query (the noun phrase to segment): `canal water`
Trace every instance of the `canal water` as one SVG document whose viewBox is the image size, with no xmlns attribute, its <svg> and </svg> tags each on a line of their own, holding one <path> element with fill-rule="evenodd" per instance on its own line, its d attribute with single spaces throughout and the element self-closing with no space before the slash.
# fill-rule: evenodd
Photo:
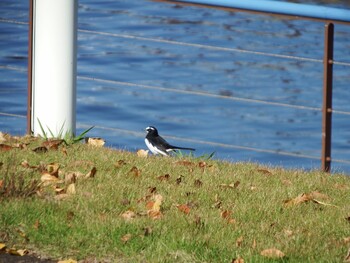
<svg viewBox="0 0 350 263">
<path fill-rule="evenodd" d="M 278 17 L 235 12 L 150 1 L 109 0 L 103 1 L 79 0 L 78 35 L 77 126 L 78 134 L 90 126 L 96 126 L 88 135 L 103 137 L 109 147 L 134 151 L 146 147 L 143 140 L 145 126 L 154 125 L 172 144 L 196 148 L 195 156 L 201 156 L 215 152 L 215 158 L 236 162 L 251 161 L 277 166 L 307 169 L 319 168 L 321 147 L 321 112 L 322 100 L 324 23 L 305 20 L 294 20 Z M 28 19 L 28 1 L 2 0 L 0 7 L 0 130 L 14 134 L 24 134 L 26 129 L 26 83 Z M 350 173 L 350 158 L 350 89 L 350 65 L 336 64 L 334 68 L 334 91 L 333 140 L 332 157 L 337 161 L 332 164 L 333 171 Z M 350 26 L 335 24 L 335 61 L 350 64 Z M 349 9 L 348 1 L 309 1 L 310 4 L 334 6 Z"/>
</svg>

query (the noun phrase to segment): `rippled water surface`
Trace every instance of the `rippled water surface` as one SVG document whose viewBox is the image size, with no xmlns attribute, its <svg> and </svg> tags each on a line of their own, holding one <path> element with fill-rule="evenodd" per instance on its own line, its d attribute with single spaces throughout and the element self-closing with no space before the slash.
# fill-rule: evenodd
<svg viewBox="0 0 350 263">
<path fill-rule="evenodd" d="M 314 157 L 320 157 L 322 92 L 324 23 L 202 8 L 148 1 L 101 1 L 79 0 L 77 121 L 78 133 L 91 126 L 97 126 L 89 134 L 105 138 L 109 146 L 131 150 L 145 148 L 143 128 L 154 124 L 173 144 L 194 147 L 198 156 L 216 151 L 216 158 L 234 161 L 254 161 L 268 164 L 310 169 L 319 167 L 319 160 L 282 155 L 283 152 Z M 24 134 L 26 126 L 26 82 L 28 18 L 28 1 L 5 0 L 0 2 L 0 130 L 16 134 Z M 334 113 L 333 118 L 333 145 L 332 154 L 334 159 L 350 161 L 350 114 Z M 350 112 L 350 67 L 345 65 L 334 65 L 334 110 Z M 350 26 L 335 24 L 335 60 L 350 63 Z M 350 172 L 350 164 L 333 162 L 332 167 L 338 171 Z M 349 8 L 346 2 L 336 1 L 333 5 L 344 8 Z M 287 55 L 291 58 L 278 58 L 264 53 Z M 273 103 L 310 107 L 283 107 Z M 294 56 L 315 59 L 315 61 L 300 60 Z M 3 113 L 17 115 L 8 116 Z"/>
</svg>

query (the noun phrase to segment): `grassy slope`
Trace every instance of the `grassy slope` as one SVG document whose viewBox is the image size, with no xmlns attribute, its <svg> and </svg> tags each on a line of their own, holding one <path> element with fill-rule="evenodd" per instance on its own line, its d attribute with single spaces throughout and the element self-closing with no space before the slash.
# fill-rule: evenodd
<svg viewBox="0 0 350 263">
<path fill-rule="evenodd" d="M 259 255 L 262 250 L 276 247 L 286 255 L 281 262 L 342 262 L 350 246 L 350 190 L 350 177 L 338 175 L 329 175 L 319 172 L 306 172 L 263 167 L 249 163 L 231 163 L 190 158 L 139 157 L 132 153 L 78 144 L 67 147 L 64 154 L 63 146 L 45 153 L 37 153 L 32 151 L 40 142 L 36 140 L 29 140 L 26 149 L 15 149 L 0 152 L 0 183 L 0 243 L 4 242 L 9 247 L 25 248 L 53 258 L 72 258 L 79 259 L 94 258 L 101 260 L 123 262 L 136 262 L 144 260 L 148 262 L 229 262 L 240 256 L 247 262 L 271 262 L 269 258 Z M 19 190 L 19 186 L 11 187 L 7 184 L 15 177 L 18 182 L 22 176 L 27 183 L 34 179 L 40 180 L 43 171 L 50 162 L 60 164 L 59 178 L 63 179 L 70 171 L 85 174 L 96 166 L 97 172 L 93 178 L 78 178 L 75 183 L 75 194 L 57 195 L 53 188 L 66 189 L 72 181 L 52 184 L 40 187 L 40 197 L 36 194 L 30 197 L 19 196 L 25 189 Z M 286 206 L 285 201 L 296 198 L 299 194 L 315 192 L 314 199 L 321 202 L 310 201 Z M 149 213 L 157 194 L 163 197 L 159 212 L 155 214 Z M 32 166 L 39 166 L 42 168 L 25 168 L 20 164 L 25 160 Z M 13 140 L 7 144 L 19 143 Z"/>
</svg>

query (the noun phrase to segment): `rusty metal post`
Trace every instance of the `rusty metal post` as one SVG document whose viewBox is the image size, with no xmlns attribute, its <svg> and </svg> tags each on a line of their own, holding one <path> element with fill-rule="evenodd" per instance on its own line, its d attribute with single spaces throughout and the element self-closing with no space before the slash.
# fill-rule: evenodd
<svg viewBox="0 0 350 263">
<path fill-rule="evenodd" d="M 322 144 L 321 169 L 326 172 L 330 172 L 331 168 L 331 142 L 332 120 L 332 103 L 333 69 L 333 53 L 334 31 L 334 27 L 333 23 L 327 23 L 325 26 L 324 52 L 324 70 L 323 93 L 322 121 Z"/>
<path fill-rule="evenodd" d="M 27 87 L 28 91 L 27 100 L 27 134 L 30 135 L 32 134 L 32 82 L 32 49 L 33 29 L 33 1 L 35 0 L 29 0 L 29 18 L 28 39 L 28 76 Z"/>
</svg>

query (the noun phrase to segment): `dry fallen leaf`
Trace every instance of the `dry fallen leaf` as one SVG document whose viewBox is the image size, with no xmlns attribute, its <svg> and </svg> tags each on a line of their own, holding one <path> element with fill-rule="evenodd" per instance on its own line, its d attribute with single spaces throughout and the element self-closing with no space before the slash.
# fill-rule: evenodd
<svg viewBox="0 0 350 263">
<path fill-rule="evenodd" d="M 40 224 L 41 225 L 39 220 L 36 220 L 33 226 L 34 229 L 38 230 L 40 228 Z"/>
<path fill-rule="evenodd" d="M 282 258 L 286 255 L 281 251 L 275 248 L 269 248 L 271 249 L 266 249 L 260 252 L 261 255 L 268 258 L 274 258 L 272 259 Z"/>
<path fill-rule="evenodd" d="M 7 140 L 6 137 L 7 134 L 6 134 L 2 132 L 0 132 L 0 143 L 2 143 L 6 141 Z"/>
<path fill-rule="evenodd" d="M 136 176 L 134 177 L 139 177 L 141 174 L 141 170 L 140 170 L 135 166 L 133 166 L 130 170 L 128 174 L 131 175 Z"/>
<path fill-rule="evenodd" d="M 284 201 L 284 205 L 288 207 L 289 206 L 300 205 L 298 204 L 304 203 L 309 201 L 313 201 L 315 203 L 322 205 L 333 206 L 333 205 L 325 203 L 316 199 L 326 199 L 326 200 L 330 199 L 329 196 L 326 195 L 316 191 L 314 191 L 310 193 L 303 193 L 292 199 L 289 199 Z"/>
<path fill-rule="evenodd" d="M 7 249 L 6 252 L 9 254 L 17 256 L 23 256 L 28 254 L 30 252 L 26 249 L 18 249 L 18 250 L 14 248 L 9 248 L 11 249 Z"/>
<path fill-rule="evenodd" d="M 156 178 L 161 181 L 165 181 L 169 180 L 170 176 L 169 174 L 164 174 L 166 175 L 163 175 Z"/>
<path fill-rule="evenodd" d="M 233 263 L 244 263 L 245 262 L 244 259 L 239 256 L 237 256 L 239 257 L 234 259 L 230 262 Z"/>
<path fill-rule="evenodd" d="M 180 205 L 177 205 L 178 210 L 186 214 L 189 214 L 191 209 L 190 208 L 188 205 L 184 204 Z"/>
<path fill-rule="evenodd" d="M 63 143 L 65 141 L 61 139 L 55 139 L 53 140 L 48 140 L 43 142 L 42 145 L 42 146 L 47 148 L 49 150 L 54 149 L 52 150 L 57 150 L 59 145 Z"/>
<path fill-rule="evenodd" d="M 33 151 L 37 153 L 45 153 L 49 150 L 47 148 L 43 146 L 40 146 L 33 149 Z"/>
<path fill-rule="evenodd" d="M 58 176 L 60 165 L 59 163 L 51 163 L 47 165 L 46 168 L 47 173 L 48 173 L 56 177 L 58 177 Z"/>
<path fill-rule="evenodd" d="M 74 195 L 76 192 L 75 183 L 72 183 L 68 185 L 66 192 L 68 195 Z"/>
<path fill-rule="evenodd" d="M 155 219 L 159 219 L 162 215 L 161 210 L 160 212 L 160 207 L 162 203 L 163 199 L 162 195 L 158 194 L 157 194 L 153 196 L 153 202 L 148 202 L 146 205 L 147 209 L 147 213 L 150 218 Z"/>
<path fill-rule="evenodd" d="M 13 147 L 9 145 L 4 144 L 0 144 L 0 151 L 8 151 L 13 149 Z"/>
<path fill-rule="evenodd" d="M 85 178 L 93 178 L 95 175 L 97 171 L 96 167 L 93 167 L 85 176 Z"/>
<path fill-rule="evenodd" d="M 133 211 L 129 210 L 125 211 L 121 216 L 125 221 L 129 221 L 133 220 L 136 216 L 136 215 Z"/>
<path fill-rule="evenodd" d="M 2 188 L 3 184 L 3 180 L 0 180 L 0 190 Z"/>
<path fill-rule="evenodd" d="M 70 173 L 65 174 L 64 179 L 65 183 L 69 184 L 71 183 L 75 183 L 76 181 L 76 177 L 77 179 L 76 173 L 72 172 L 68 172 Z"/>
<path fill-rule="evenodd" d="M 267 175 L 272 175 L 272 174 L 269 170 L 265 169 L 258 169 L 257 171 L 260 173 Z"/>
<path fill-rule="evenodd" d="M 28 161 L 24 160 L 21 164 L 22 167 L 27 168 L 36 169 L 39 167 L 37 166 L 33 166 L 28 163 Z"/>
<path fill-rule="evenodd" d="M 345 255 L 344 262 L 350 262 L 350 247 L 349 249 L 346 256 Z"/>
<path fill-rule="evenodd" d="M 241 247 L 243 242 L 243 236 L 239 236 L 241 237 L 237 238 L 236 242 L 236 246 L 239 247 Z"/>
<path fill-rule="evenodd" d="M 195 166 L 195 163 L 194 163 L 190 161 L 182 160 L 184 161 L 179 161 L 175 162 L 176 165 L 191 166 Z"/>
<path fill-rule="evenodd" d="M 346 244 L 350 243 L 350 235 L 349 237 L 343 238 L 343 242 Z"/>
<path fill-rule="evenodd" d="M 56 263 L 78 263 L 78 261 L 72 259 L 68 259 L 66 260 L 61 260 Z"/>
<path fill-rule="evenodd" d="M 202 186 L 203 184 L 203 182 L 201 180 L 197 179 L 194 181 L 194 186 L 198 187 L 198 188 Z"/>
<path fill-rule="evenodd" d="M 119 168 L 127 164 L 126 161 L 122 160 L 118 160 L 118 161 L 114 163 L 114 166 L 117 168 Z"/>
<path fill-rule="evenodd" d="M 2 250 L 6 248 L 6 244 L 4 243 L 0 243 L 0 250 Z"/>
<path fill-rule="evenodd" d="M 122 238 L 121 236 L 121 240 L 123 243 L 127 243 L 132 237 L 133 236 L 129 233 L 127 234 L 125 234 Z"/>
<path fill-rule="evenodd" d="M 41 182 L 46 183 L 58 182 L 60 180 L 57 177 L 52 175 L 48 173 L 43 173 L 41 177 Z"/>
<path fill-rule="evenodd" d="M 101 138 L 97 137 L 86 137 L 85 139 L 85 143 L 89 145 L 97 147 L 101 147 L 104 146 L 105 142 L 105 140 Z"/>
<path fill-rule="evenodd" d="M 220 184 L 219 186 L 223 188 L 229 188 L 234 189 L 238 187 L 240 183 L 240 181 L 236 181 L 235 183 L 227 184 Z"/>
<path fill-rule="evenodd" d="M 139 149 L 137 152 L 137 156 L 140 157 L 147 157 L 149 152 L 149 150 L 147 150 Z"/>
</svg>

